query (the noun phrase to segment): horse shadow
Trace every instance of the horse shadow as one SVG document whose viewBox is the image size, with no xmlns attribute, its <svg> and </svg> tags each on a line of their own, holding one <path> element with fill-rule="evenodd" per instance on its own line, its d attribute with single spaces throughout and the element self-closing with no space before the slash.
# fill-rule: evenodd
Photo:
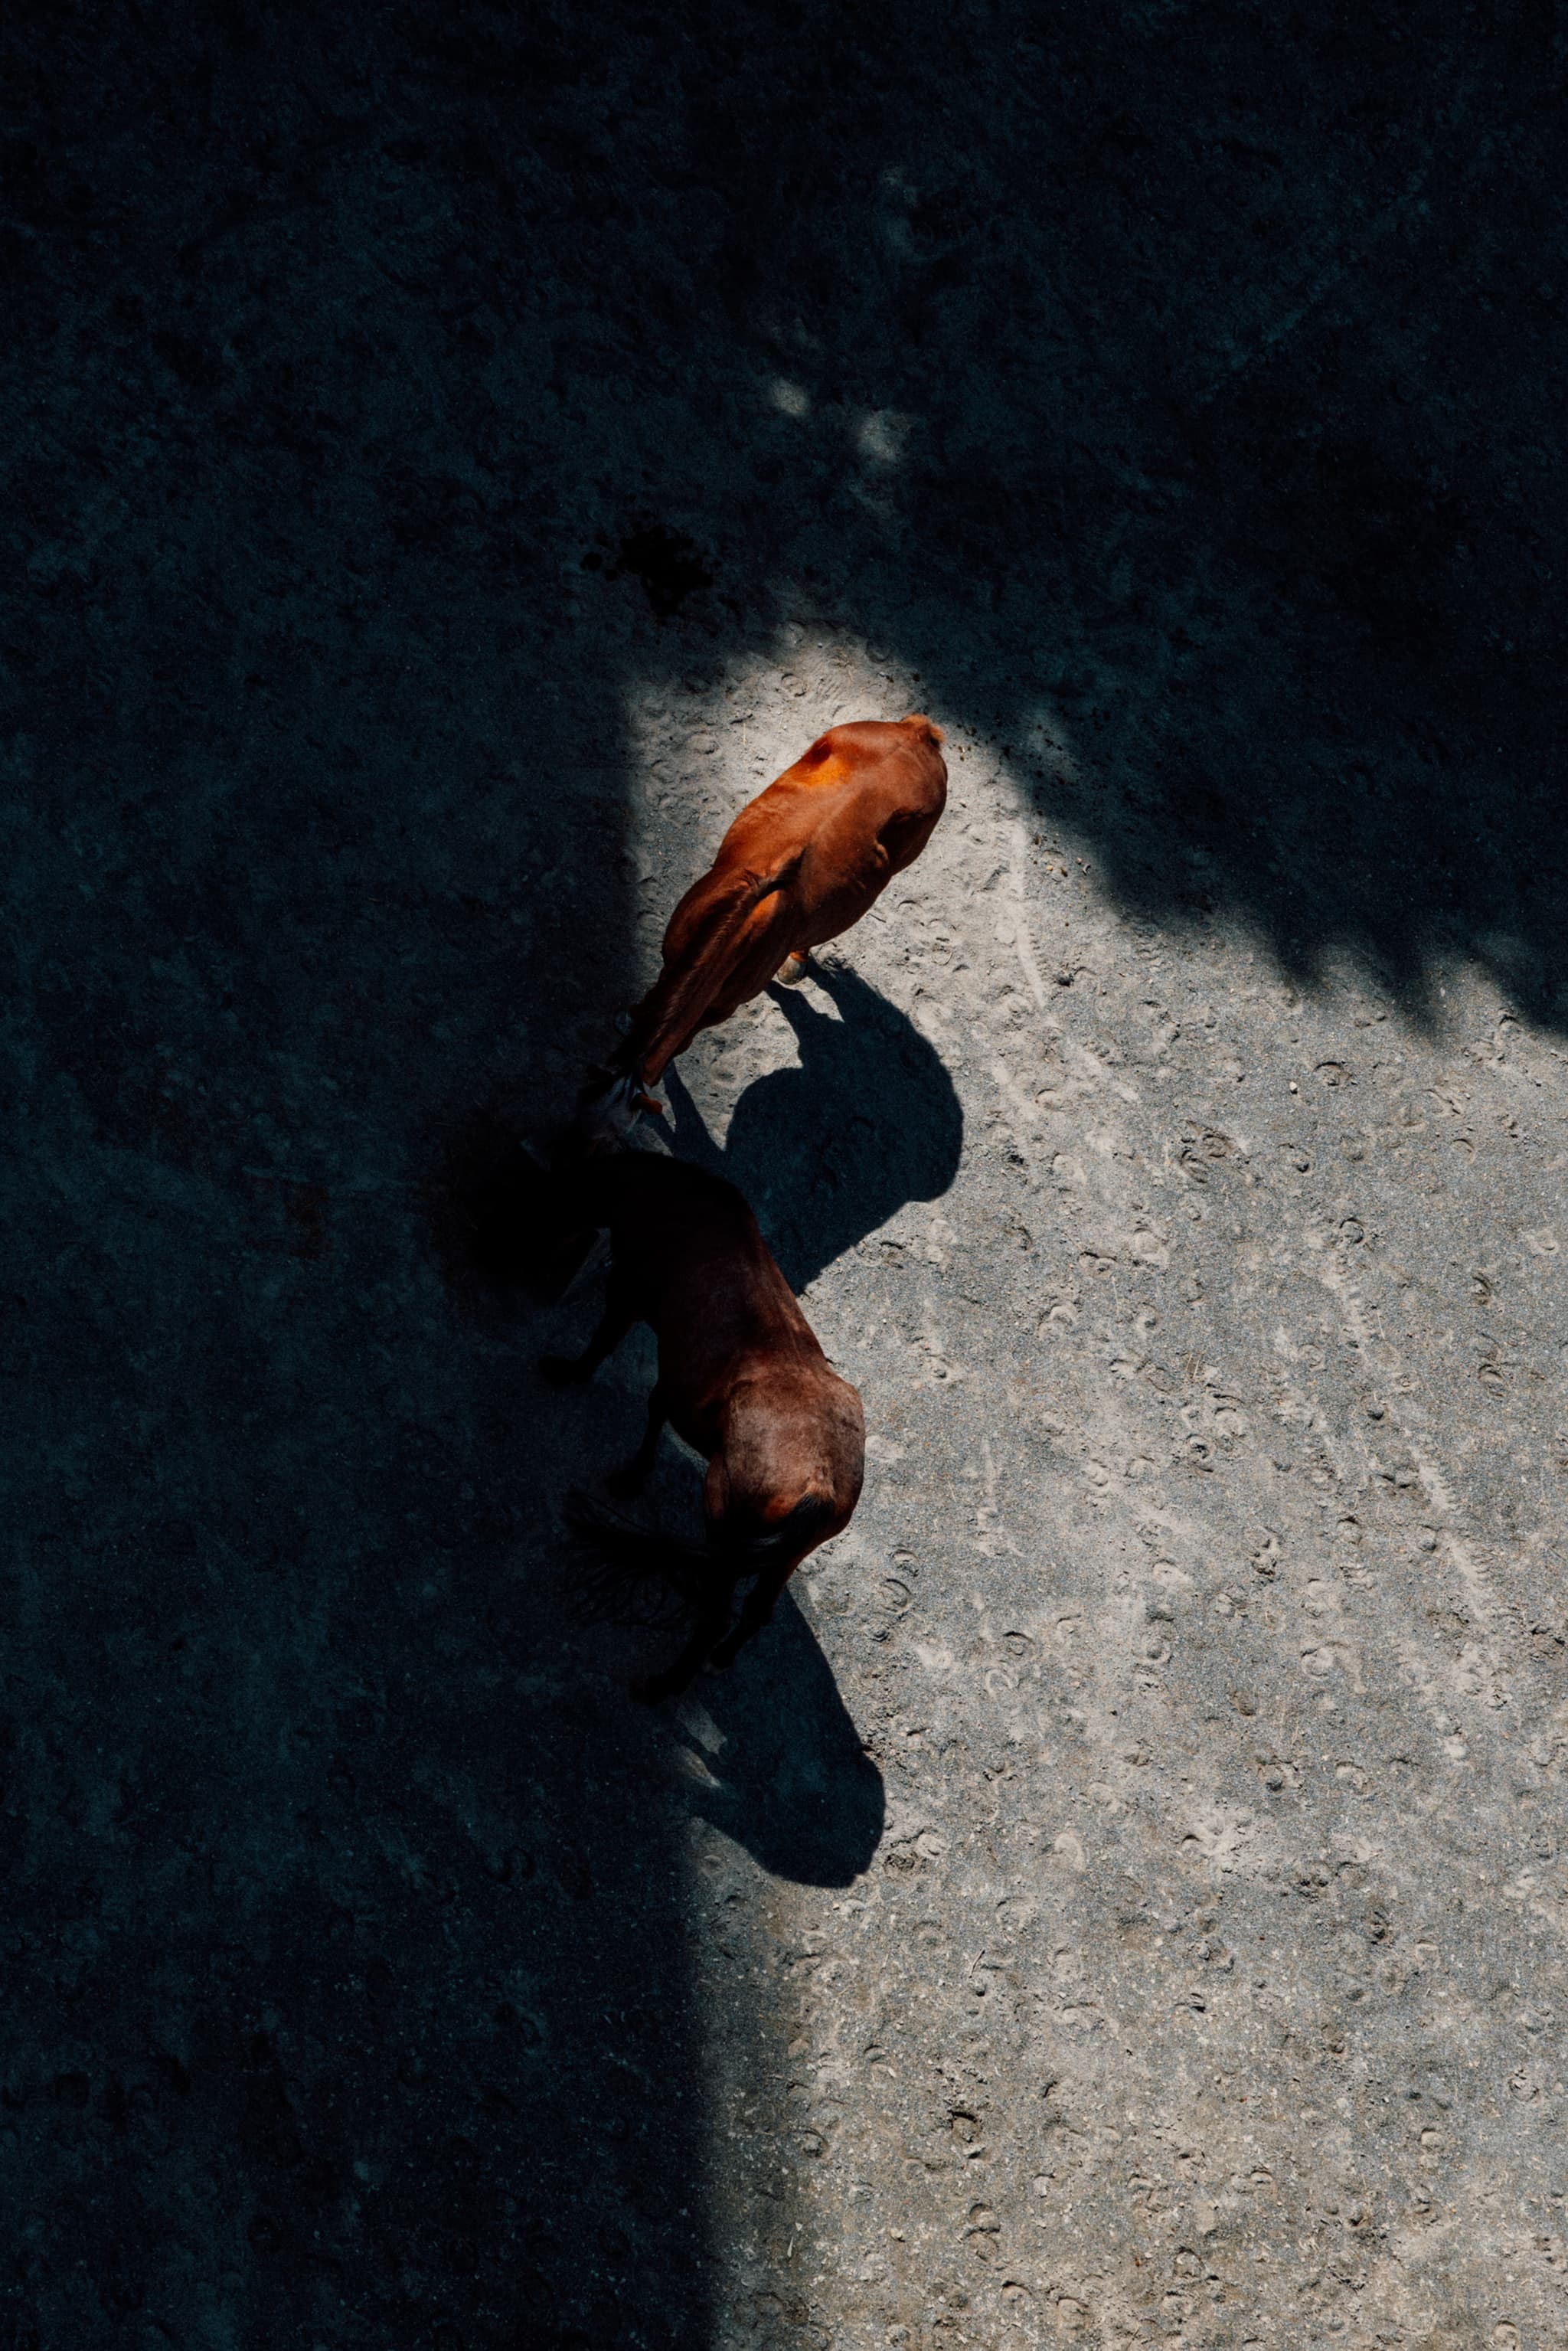
<svg viewBox="0 0 1568 2351">
<path fill-rule="evenodd" d="M 936 1200 L 947 1191 L 958 1171 L 964 1134 L 962 1108 L 940 1056 L 904 1014 L 850 967 L 813 967 L 812 976 L 841 1017 L 821 1011 L 797 987 L 770 990 L 798 1039 L 800 1063 L 757 1080 L 738 1100 L 723 1148 L 715 1143 L 686 1087 L 673 1069 L 666 1073 L 676 1154 L 725 1176 L 744 1193 L 791 1288 L 800 1292 L 823 1270 L 912 1200 Z"/>
<path fill-rule="evenodd" d="M 763 1637 L 740 1653 L 732 1668 L 701 1677 L 691 1689 L 718 1735 L 712 1749 L 676 1723 L 674 1727 L 690 1767 L 686 1795 L 692 1810 L 739 1844 L 771 1876 L 798 1883 L 832 1888 L 848 1886 L 868 1868 L 883 1836 L 886 1811 L 884 1783 L 841 1698 L 831 1667 L 799 1605 L 786 1591 Z"/>
</svg>

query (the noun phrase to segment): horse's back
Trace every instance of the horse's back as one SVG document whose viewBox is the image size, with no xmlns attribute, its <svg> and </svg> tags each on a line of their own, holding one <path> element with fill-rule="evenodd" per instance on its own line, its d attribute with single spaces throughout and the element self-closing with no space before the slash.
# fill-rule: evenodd
<svg viewBox="0 0 1568 2351">
<path fill-rule="evenodd" d="M 889 823 L 934 825 L 945 804 L 947 777 L 938 746 L 943 737 L 928 719 L 852 722 L 831 728 L 737 816 L 722 842 L 718 863 L 742 862 L 758 874 L 775 872 L 831 834 L 848 850 L 877 840 Z"/>
</svg>

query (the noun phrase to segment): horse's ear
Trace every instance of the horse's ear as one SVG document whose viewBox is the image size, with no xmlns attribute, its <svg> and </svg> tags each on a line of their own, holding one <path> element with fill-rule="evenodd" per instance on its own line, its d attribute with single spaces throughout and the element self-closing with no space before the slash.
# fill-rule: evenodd
<svg viewBox="0 0 1568 2351">
<path fill-rule="evenodd" d="M 904 726 L 920 730 L 925 739 L 936 746 L 941 745 L 945 739 L 944 731 L 926 716 L 919 714 L 909 714 L 900 723 Z"/>
<path fill-rule="evenodd" d="M 800 768 L 814 768 L 825 763 L 831 756 L 831 747 L 828 737 L 824 736 L 810 747 L 797 763 Z"/>
</svg>

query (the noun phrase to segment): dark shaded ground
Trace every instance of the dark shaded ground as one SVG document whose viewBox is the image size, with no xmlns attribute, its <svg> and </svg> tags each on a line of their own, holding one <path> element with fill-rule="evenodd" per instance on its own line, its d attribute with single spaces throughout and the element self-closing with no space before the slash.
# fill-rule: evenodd
<svg viewBox="0 0 1568 2351">
<path fill-rule="evenodd" d="M 932 704 L 1002 732 L 1122 902 L 1169 920 L 1239 911 L 1296 970 L 1346 945 L 1419 1005 L 1436 957 L 1473 954 L 1536 1016 L 1564 1009 L 1559 693 L 1565 261 L 1557 152 L 1563 37 L 1551 9 L 964 8 L 873 16 L 825 8 L 90 8 L 11 11 L 4 29 L 5 809 L 11 937 L 7 1481 L 13 1558 L 5 1606 L 6 1950 L 0 2342 L 476 2346 L 703 2341 L 701 2130 L 682 1947 L 681 1803 L 653 1772 L 653 1737 L 553 1598 L 555 1496 L 620 1441 L 612 1393 L 566 1426 L 497 1320 L 471 1315 L 426 1208 L 499 1086 L 548 1122 L 632 986 L 622 838 L 624 682 L 707 683 L 787 613 L 855 629 L 920 672 Z M 819 1728 L 737 1766 L 725 1820 L 768 1867 L 842 1883 L 879 1817 L 855 1771 L 838 1828 L 815 1829 L 817 1753 L 848 1756 L 821 1663 L 790 1624 L 750 1681 L 789 1667 Z M 783 1235 L 800 1272 L 884 1212 L 861 1163 Z"/>
</svg>

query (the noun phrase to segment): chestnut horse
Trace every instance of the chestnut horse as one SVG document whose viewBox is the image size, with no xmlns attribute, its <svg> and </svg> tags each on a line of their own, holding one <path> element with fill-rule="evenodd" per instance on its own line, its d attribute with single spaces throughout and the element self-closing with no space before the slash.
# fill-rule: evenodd
<svg viewBox="0 0 1568 2351">
<path fill-rule="evenodd" d="M 831 1369 L 738 1190 L 717 1176 L 659 1154 L 632 1151 L 589 1154 L 555 1178 L 563 1214 L 578 1230 L 609 1228 L 612 1257 L 602 1321 L 578 1358 L 546 1357 L 539 1369 L 556 1384 L 588 1380 L 635 1321 L 647 1322 L 658 1339 L 658 1368 L 643 1442 L 632 1461 L 610 1481 L 612 1492 L 633 1493 L 651 1472 L 665 1421 L 705 1458 L 705 1548 L 642 1531 L 612 1512 L 579 1501 L 573 1523 L 612 1563 L 661 1573 L 695 1604 L 698 1620 L 687 1646 L 669 1667 L 643 1685 L 637 1694 L 652 1703 L 685 1688 L 706 1658 L 724 1667 L 768 1619 L 779 1593 L 800 1560 L 847 1525 L 862 1489 L 865 1428 L 859 1394 Z M 737 1584 L 756 1578 L 733 1627 L 726 1633 Z"/>
<path fill-rule="evenodd" d="M 704 1027 L 718 1025 L 778 976 L 789 982 L 802 976 L 810 949 L 844 933 L 864 914 L 891 879 L 920 855 L 945 806 L 947 778 L 940 729 L 925 717 L 915 715 L 895 722 L 862 721 L 833 726 L 737 816 L 725 835 L 712 867 L 680 900 L 664 935 L 662 974 L 631 1015 L 628 1034 L 611 1060 L 609 1081 L 584 1094 L 583 1132 L 605 1137 L 628 1132 L 640 1109 L 662 1108 L 652 1092 L 665 1067 Z"/>
</svg>

